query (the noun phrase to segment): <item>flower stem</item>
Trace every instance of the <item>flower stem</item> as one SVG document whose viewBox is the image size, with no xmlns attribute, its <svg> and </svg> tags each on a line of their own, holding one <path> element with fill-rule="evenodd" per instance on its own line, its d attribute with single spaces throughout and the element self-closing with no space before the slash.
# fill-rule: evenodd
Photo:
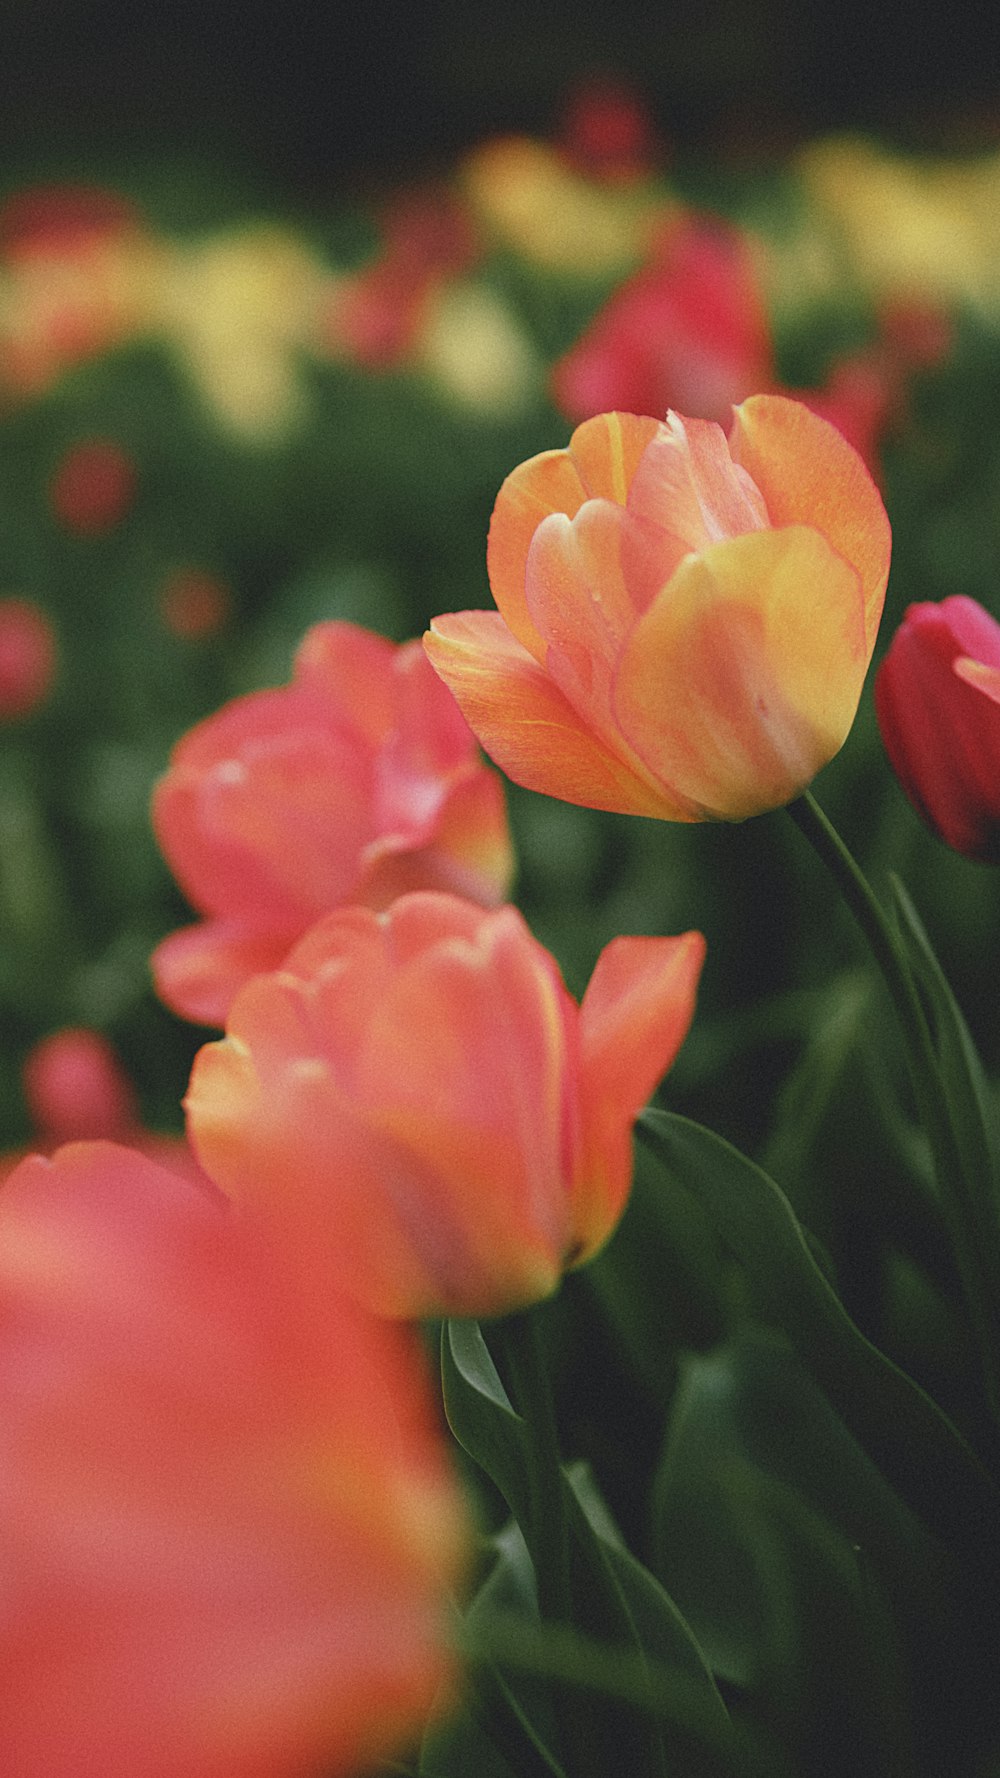
<svg viewBox="0 0 1000 1778">
<path fill-rule="evenodd" d="M 1000 1417 L 1000 1257 L 992 1226 L 981 1205 L 977 1180 L 968 1178 L 951 1104 L 946 1093 L 932 1036 L 905 952 L 880 903 L 846 845 L 809 791 L 787 807 L 790 815 L 828 869 L 865 936 L 891 996 L 902 1031 L 918 1112 L 931 1150 L 941 1203 L 948 1223 L 971 1319 L 978 1337 L 985 1393 L 995 1417 Z"/>
</svg>

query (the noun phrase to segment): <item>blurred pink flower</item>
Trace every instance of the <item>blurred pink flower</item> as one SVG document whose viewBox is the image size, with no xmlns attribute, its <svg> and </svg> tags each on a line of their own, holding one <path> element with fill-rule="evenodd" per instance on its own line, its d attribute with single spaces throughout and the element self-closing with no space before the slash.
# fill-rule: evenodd
<svg viewBox="0 0 1000 1778">
<path fill-rule="evenodd" d="M 298 1778 L 315 1771 L 337 1778 L 407 1749 L 451 1668 L 442 1633 L 447 1592 L 463 1569 L 466 1521 L 437 1430 L 420 1352 L 404 1331 L 370 1319 L 330 1289 L 329 1278 L 231 1216 L 223 1200 L 115 1144 L 85 1143 L 21 1162 L 0 1193 L 0 1400 L 5 1455 L 0 1470 L 0 1563 L 4 1576 L 0 1718 L 5 1772 L 20 1778 L 180 1778 Z"/>
<path fill-rule="evenodd" d="M 47 698 L 56 673 L 57 655 L 55 632 L 49 619 L 40 607 L 32 601 L 16 597 L 0 598 L 0 723 L 18 720 L 33 713 Z"/>
</svg>

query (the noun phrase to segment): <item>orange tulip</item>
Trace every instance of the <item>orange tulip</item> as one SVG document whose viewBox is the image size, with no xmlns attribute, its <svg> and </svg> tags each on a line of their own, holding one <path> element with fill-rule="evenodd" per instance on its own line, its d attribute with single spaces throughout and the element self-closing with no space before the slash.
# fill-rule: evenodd
<svg viewBox="0 0 1000 1778">
<path fill-rule="evenodd" d="M 366 1316 L 319 1277 L 230 1215 L 224 1202 L 112 1143 L 83 1143 L 22 1162 L 0 1194 L 0 1374 L 4 1459 L 0 1469 L 0 1565 L 4 1573 L 0 1723 L 4 1771 L 20 1778 L 111 1778 L 303 1778 L 306 1773 L 350 1774 L 407 1746 L 450 1668 L 441 1637 L 446 1591 L 458 1576 L 465 1536 L 462 1510 L 435 1427 L 421 1358 L 402 1331 Z"/>
<path fill-rule="evenodd" d="M 222 1026 L 233 994 L 252 974 L 276 968 L 293 944 L 320 915 L 348 902 L 380 908 L 405 889 L 442 888 L 491 904 L 503 900 L 513 865 L 501 784 L 482 761 L 468 727 L 433 675 L 417 642 L 400 647 L 346 622 L 315 625 L 297 652 L 292 685 L 236 699 L 182 737 L 153 796 L 153 821 L 161 847 L 187 897 L 208 919 L 169 936 L 152 955 L 157 992 L 181 1016 Z"/>
<path fill-rule="evenodd" d="M 425 642 L 428 654 L 488 752 L 516 782 L 573 803 L 678 821 L 739 820 L 792 800 L 839 748 L 850 729 L 875 641 L 888 573 L 891 534 L 881 498 L 860 458 L 831 425 L 787 397 L 754 395 L 737 408 L 728 441 L 718 425 L 670 414 L 666 422 L 613 412 L 579 426 L 568 449 L 543 453 L 514 470 L 500 490 L 489 534 L 488 568 L 499 613 L 471 612 L 437 618 Z"/>
<path fill-rule="evenodd" d="M 403 897 L 382 917 L 358 908 L 332 914 L 311 930 L 277 973 L 255 978 L 233 1002 L 226 1040 L 205 1046 L 196 1059 L 186 1103 L 192 1144 L 209 1175 L 236 1200 L 289 1226 L 297 1219 L 306 1242 L 323 1246 L 332 1277 L 378 1313 L 401 1316 L 498 1314 L 554 1291 L 564 1269 L 588 1259 L 613 1233 L 630 1189 L 632 1122 L 681 1045 L 691 1019 L 705 942 L 697 932 L 674 938 L 618 938 L 603 951 L 580 1008 L 569 996 L 554 961 L 512 906 L 491 913 L 451 896 L 427 893 Z"/>
</svg>

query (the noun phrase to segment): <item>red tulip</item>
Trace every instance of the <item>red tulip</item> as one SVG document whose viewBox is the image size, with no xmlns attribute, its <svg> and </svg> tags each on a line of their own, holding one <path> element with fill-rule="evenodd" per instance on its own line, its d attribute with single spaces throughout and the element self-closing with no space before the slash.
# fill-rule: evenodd
<svg viewBox="0 0 1000 1778">
<path fill-rule="evenodd" d="M 568 449 L 545 452 L 517 468 L 501 487 L 490 528 L 488 568 L 498 613 L 470 612 L 437 618 L 424 644 L 486 749 L 516 782 L 573 803 L 678 821 L 738 820 L 791 801 L 839 749 L 853 721 L 879 624 L 889 564 L 890 531 L 880 496 L 861 460 L 831 425 L 785 397 L 757 395 L 737 408 L 729 438 L 716 425 L 671 414 L 665 424 L 628 414 L 603 414 L 576 429 Z"/>
<path fill-rule="evenodd" d="M 891 763 L 912 804 L 934 832 L 955 850 L 973 859 L 1000 863 L 1000 624 L 973 599 L 958 595 L 937 604 L 929 602 L 909 606 L 875 678 L 875 703 L 881 734 Z"/>
<path fill-rule="evenodd" d="M 57 653 L 55 635 L 50 621 L 39 607 L 29 600 L 9 596 L 0 600 L 0 722 L 15 721 L 29 715 L 46 701 L 55 676 Z"/>
<path fill-rule="evenodd" d="M 329 1282 L 231 1216 L 223 1202 L 126 1149 L 95 1142 L 24 1160 L 0 1193 L 0 1564 L 4 1577 L 0 1719 L 4 1771 L 19 1778 L 304 1778 L 307 1773 L 348 1774 L 406 1748 L 449 1670 L 442 1635 L 446 1590 L 457 1578 L 464 1541 L 463 1513 L 435 1429 L 421 1356 L 398 1329 L 376 1322 L 331 1291 Z"/>
<path fill-rule="evenodd" d="M 755 268 L 745 236 L 716 218 L 688 217 L 671 227 L 652 260 L 617 290 L 569 352 L 552 369 L 552 393 L 557 406 L 573 423 L 612 410 L 656 414 L 675 408 L 697 417 L 728 423 L 733 405 L 774 382 L 773 351 L 770 330 Z"/>
<path fill-rule="evenodd" d="M 312 628 L 297 653 L 292 685 L 236 699 L 181 738 L 153 798 L 153 821 L 162 850 L 190 901 L 207 918 L 165 939 L 152 958 L 157 989 L 167 1004 L 187 1018 L 221 1025 L 236 989 L 254 973 L 275 968 L 302 933 L 323 913 L 348 902 L 383 908 L 401 891 L 418 887 L 446 888 L 486 903 L 501 901 L 509 884 L 512 862 L 501 785 L 481 760 L 468 727 L 426 663 L 419 642 L 400 647 L 348 623 L 326 623 Z"/>
<path fill-rule="evenodd" d="M 580 1008 L 569 996 L 555 963 L 511 906 L 492 913 L 448 895 L 406 895 L 381 917 L 356 907 L 330 915 L 310 932 L 275 974 L 258 977 L 235 999 L 225 1039 L 198 1052 L 186 1101 L 192 1144 L 210 1176 L 237 1201 L 288 1226 L 297 1219 L 306 1243 L 323 1248 L 332 1277 L 378 1312 L 397 1316 L 498 1314 L 551 1293 L 565 1268 L 585 1261 L 609 1238 L 622 1212 L 631 1183 L 631 1129 L 636 1115 L 677 1053 L 691 1020 L 705 943 L 698 932 L 675 938 L 618 938 L 603 951 Z"/>
</svg>

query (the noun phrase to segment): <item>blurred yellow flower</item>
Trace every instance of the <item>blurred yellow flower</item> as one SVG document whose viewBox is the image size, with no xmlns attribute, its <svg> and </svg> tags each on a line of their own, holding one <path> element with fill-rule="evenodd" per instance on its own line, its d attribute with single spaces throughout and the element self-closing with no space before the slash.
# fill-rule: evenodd
<svg viewBox="0 0 1000 1778">
<path fill-rule="evenodd" d="M 463 279 L 443 287 L 432 306 L 416 354 L 416 362 L 454 402 L 491 418 L 511 418 L 522 412 L 541 392 L 543 372 L 541 362 L 521 324 L 502 296 L 481 283 Z"/>
<path fill-rule="evenodd" d="M 471 151 L 459 171 L 460 181 L 480 225 L 501 244 L 550 271 L 600 278 L 629 271 L 644 257 L 657 230 L 680 206 L 661 184 L 646 182 L 614 187 L 593 182 L 575 171 L 554 148 L 529 138 L 511 135 L 493 140 Z"/>
<path fill-rule="evenodd" d="M 296 355 L 310 345 L 329 276 L 324 266 L 293 233 L 271 225 L 259 224 L 177 248 L 165 266 L 157 293 L 156 320 L 159 332 L 173 345 L 208 406 L 225 427 L 251 441 L 266 443 L 283 438 L 305 414 L 307 398 Z"/>
<path fill-rule="evenodd" d="M 840 138 L 818 142 L 801 151 L 796 164 L 806 192 L 837 233 L 861 283 L 877 299 L 901 297 L 971 303 L 984 312 L 996 312 L 1000 280 L 1000 155 L 954 160 L 891 155 L 863 138 Z"/>
</svg>

